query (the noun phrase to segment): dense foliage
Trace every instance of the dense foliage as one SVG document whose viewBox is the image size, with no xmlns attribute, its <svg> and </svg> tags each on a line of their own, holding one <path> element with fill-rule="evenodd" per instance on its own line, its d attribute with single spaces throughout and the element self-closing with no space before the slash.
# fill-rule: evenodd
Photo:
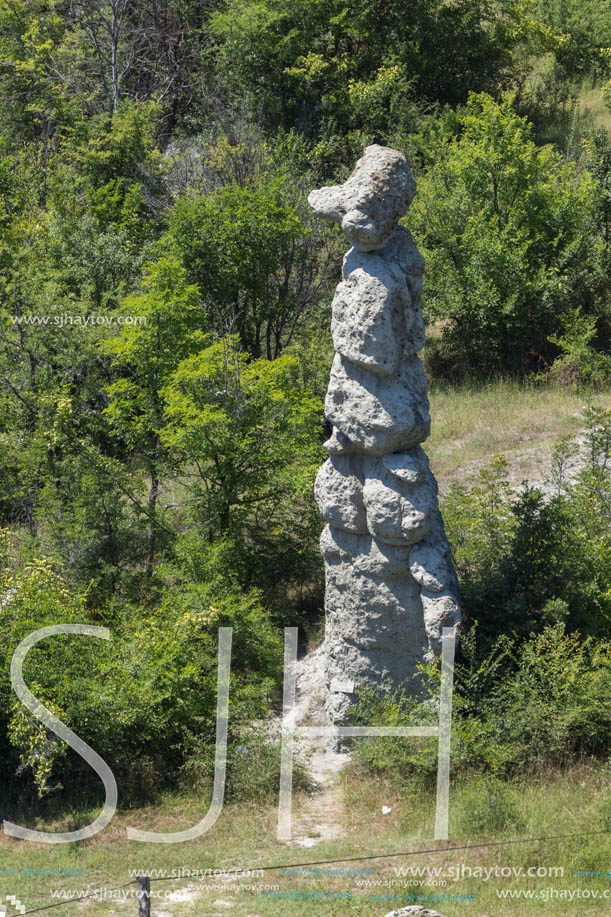
<svg viewBox="0 0 611 917">
<path fill-rule="evenodd" d="M 597 297 L 606 282 L 607 256 L 596 231 L 596 185 L 591 174 L 580 170 L 551 147 L 538 149 L 532 139 L 532 126 L 514 111 L 509 100 L 498 106 L 489 96 L 472 96 L 460 120 L 460 136 L 443 141 L 437 149 L 435 161 L 420 182 L 413 225 L 422 241 L 430 280 L 427 289 L 427 303 L 431 316 L 447 321 L 437 358 L 446 361 L 445 368 L 465 374 L 470 366 L 481 364 L 486 372 L 523 373 L 537 358 L 552 361 L 554 351 L 550 336 L 559 326 L 559 320 L 581 306 L 594 313 L 604 301 Z"/>
<path fill-rule="evenodd" d="M 611 692 L 611 536 L 611 411 L 591 410 L 586 418 L 587 462 L 575 481 L 566 476 L 572 444 L 563 443 L 557 448 L 549 476 L 551 498 L 544 502 L 541 492 L 529 488 L 517 496 L 508 485 L 502 458 L 480 474 L 480 480 L 469 487 L 455 487 L 445 501 L 444 512 L 462 586 L 466 622 L 455 673 L 454 714 L 451 763 L 455 776 L 479 773 L 501 781 L 568 765 L 578 759 L 606 758 L 611 742 L 611 720 L 606 709 Z M 437 769 L 436 742 L 378 739 L 360 744 L 355 752 L 361 763 L 410 787 L 435 784 Z M 439 670 L 434 665 L 423 668 L 423 701 L 394 694 L 365 693 L 355 712 L 355 721 L 385 725 L 435 722 L 438 716 Z"/>
<path fill-rule="evenodd" d="M 91 789 L 93 776 L 17 707 L 8 682 L 9 657 L 23 636 L 44 624 L 78 620 L 110 626 L 112 642 L 60 638 L 35 648 L 25 673 L 41 699 L 113 765 L 127 801 L 181 775 L 193 780 L 210 764 L 218 625 L 235 627 L 232 759 L 245 784 L 257 782 L 235 746 L 252 747 L 244 723 L 267 716 L 278 697 L 283 625 L 317 626 L 321 617 L 322 565 L 317 547 L 320 524 L 311 489 L 325 436 L 322 403 L 331 355 L 328 308 L 344 247 L 338 233 L 314 220 L 305 200 L 309 189 L 344 178 L 365 144 L 376 141 L 404 150 L 418 178 L 419 193 L 407 220 L 428 260 L 423 302 L 431 334 L 424 354 L 430 374 L 445 381 L 502 374 L 593 389 L 610 383 L 611 144 L 607 128 L 611 69 L 609 0 L 436 0 L 341 2 L 334 0 L 212 0 L 208 3 L 130 0 L 0 0 L 0 526 L 2 530 L 0 761 L 4 775 L 18 773 L 13 796 L 61 795 L 57 783 Z M 498 651 L 498 641 L 511 632 L 513 661 L 495 688 L 510 705 L 546 653 L 572 655 L 589 671 L 605 673 L 606 655 L 574 634 L 607 634 L 609 610 L 608 480 L 595 471 L 549 500 L 530 490 L 514 501 L 498 464 L 473 487 L 453 492 L 446 507 L 470 627 L 477 619 L 478 658 Z M 599 753 L 601 742 L 577 739 L 572 752 Z M 599 100 L 597 121 L 582 110 L 585 96 Z M 278 770 L 260 749 L 247 760 Z M 591 435 L 601 437 L 607 420 L 591 417 Z"/>
</svg>

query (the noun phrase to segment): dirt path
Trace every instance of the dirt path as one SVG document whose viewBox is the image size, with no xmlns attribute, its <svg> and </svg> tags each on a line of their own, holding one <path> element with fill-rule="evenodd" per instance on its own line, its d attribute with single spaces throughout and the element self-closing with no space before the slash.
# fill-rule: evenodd
<svg viewBox="0 0 611 917">
<path fill-rule="evenodd" d="M 348 753 L 338 751 L 336 740 L 325 736 L 302 738 L 295 742 L 298 754 L 305 760 L 315 788 L 311 796 L 300 797 L 293 810 L 291 845 L 309 848 L 323 842 L 337 839 L 343 836 L 344 807 L 339 776 L 351 759 Z M 324 695 L 321 691 L 324 682 L 321 651 L 316 651 L 297 662 L 296 724 L 329 726 L 324 709 Z"/>
</svg>

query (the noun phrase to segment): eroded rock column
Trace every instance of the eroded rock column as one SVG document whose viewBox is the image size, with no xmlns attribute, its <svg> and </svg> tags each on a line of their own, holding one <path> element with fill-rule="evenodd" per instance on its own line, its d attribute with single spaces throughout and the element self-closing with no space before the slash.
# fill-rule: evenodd
<svg viewBox="0 0 611 917">
<path fill-rule="evenodd" d="M 327 709 L 334 722 L 343 719 L 360 685 L 366 683 L 418 690 L 417 664 L 441 653 L 441 628 L 459 623 L 460 613 L 457 582 L 438 506 L 436 482 L 421 444 L 429 435 L 430 423 L 426 376 L 418 354 L 425 340 L 420 297 L 424 263 L 408 230 L 397 223 L 407 211 L 415 192 L 415 183 L 403 154 L 374 144 L 367 148 L 346 184 L 312 191 L 308 202 L 317 213 L 340 223 L 352 246 L 344 258 L 343 275 L 332 304 L 332 331 L 335 353 L 324 409 L 334 431 L 325 445 L 330 455 L 316 478 L 315 495 L 326 526 L 320 539 L 326 573 L 325 675 L 329 691 Z"/>
</svg>

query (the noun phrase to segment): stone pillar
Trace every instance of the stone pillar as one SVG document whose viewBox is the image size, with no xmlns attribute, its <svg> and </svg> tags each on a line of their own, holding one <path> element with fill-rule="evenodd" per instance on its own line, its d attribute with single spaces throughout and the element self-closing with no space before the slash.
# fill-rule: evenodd
<svg viewBox="0 0 611 917">
<path fill-rule="evenodd" d="M 429 436 L 430 422 L 426 375 L 418 354 L 426 340 L 420 302 L 424 264 L 409 231 L 397 222 L 408 211 L 416 186 L 404 155 L 387 147 L 369 145 L 346 184 L 314 190 L 307 199 L 316 213 L 340 223 L 352 246 L 343 260 L 343 275 L 332 304 L 332 333 L 335 352 L 324 412 L 334 431 L 325 445 L 330 455 L 317 476 L 314 493 L 326 526 L 320 539 L 326 575 L 324 662 L 328 692 L 327 710 L 335 723 L 343 720 L 360 684 L 400 686 L 413 693 L 418 691 L 417 664 L 440 654 L 442 628 L 460 623 L 458 587 L 437 501 L 437 486 L 421 443 Z"/>
</svg>

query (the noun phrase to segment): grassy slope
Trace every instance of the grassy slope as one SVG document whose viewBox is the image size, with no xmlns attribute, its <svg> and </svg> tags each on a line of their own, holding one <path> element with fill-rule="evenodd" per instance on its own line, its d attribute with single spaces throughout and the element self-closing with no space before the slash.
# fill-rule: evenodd
<svg viewBox="0 0 611 917">
<path fill-rule="evenodd" d="M 577 105 L 582 128 L 603 129 L 611 133 L 611 112 L 603 102 L 602 91 L 602 85 L 589 84 L 587 82 L 582 85 L 578 94 Z"/>
<path fill-rule="evenodd" d="M 555 387 L 536 388 L 512 382 L 497 382 L 481 388 L 432 389 L 430 395 L 432 423 L 431 435 L 425 447 L 431 458 L 432 468 L 439 481 L 441 490 L 446 490 L 451 482 L 472 476 L 496 454 L 503 453 L 511 465 L 513 477 L 518 484 L 523 479 L 539 478 L 555 444 L 565 436 L 577 436 L 583 427 L 583 409 L 591 404 L 611 409 L 611 392 L 592 395 L 579 394 L 567 388 Z"/>
<path fill-rule="evenodd" d="M 609 824 L 611 805 L 606 774 L 578 767 L 570 775 L 549 777 L 522 787 L 510 787 L 500 806 L 491 811 L 497 825 L 487 830 L 490 803 L 485 788 L 473 783 L 451 789 L 450 843 L 432 842 L 435 797 L 400 799 L 392 787 L 351 774 L 345 776 L 346 837 L 305 851 L 275 841 L 275 804 L 257 809 L 246 804 L 226 806 L 215 828 L 195 842 L 169 847 L 128 842 L 124 834 L 127 824 L 157 830 L 179 830 L 201 819 L 205 804 L 201 799 L 169 799 L 163 804 L 133 813 L 122 813 L 96 838 L 67 848 L 0 840 L 0 867 L 71 867 L 85 870 L 79 879 L 0 878 L 2 892 L 19 895 L 29 908 L 51 903 L 50 888 L 99 888 L 129 881 L 128 868 L 195 868 L 307 863 L 336 858 L 492 842 L 512 839 L 599 831 Z M 311 914 L 314 908 L 328 914 L 351 913 L 379 916 L 402 905 L 399 901 L 373 899 L 372 895 L 438 894 L 476 895 L 473 902 L 430 902 L 444 915 L 525 915 L 539 912 L 566 917 L 610 912 L 586 899 L 579 901 L 498 899 L 497 890 L 585 889 L 602 891 L 611 887 L 608 879 L 576 878 L 574 870 L 607 870 L 611 861 L 611 836 L 594 836 L 463 851 L 433 853 L 344 865 L 374 869 L 370 881 L 396 880 L 394 866 L 448 867 L 463 863 L 469 867 L 564 867 L 564 877 L 466 879 L 411 880 L 410 886 L 380 885 L 365 890 L 354 878 L 283 877 L 279 871 L 268 872 L 263 879 L 242 879 L 243 884 L 277 885 L 282 892 L 352 892 L 352 898 L 336 901 L 262 899 L 259 891 L 201 890 L 190 900 L 154 901 L 153 917 L 209 917 L 231 910 L 240 915 Z M 137 902 L 133 900 L 71 903 L 57 910 L 57 914 L 137 915 Z M 152 884 L 155 890 L 179 892 L 187 899 L 189 881 Z M 381 816 L 382 804 L 391 805 L 391 815 Z M 75 826 L 56 824 L 55 829 Z"/>
</svg>

